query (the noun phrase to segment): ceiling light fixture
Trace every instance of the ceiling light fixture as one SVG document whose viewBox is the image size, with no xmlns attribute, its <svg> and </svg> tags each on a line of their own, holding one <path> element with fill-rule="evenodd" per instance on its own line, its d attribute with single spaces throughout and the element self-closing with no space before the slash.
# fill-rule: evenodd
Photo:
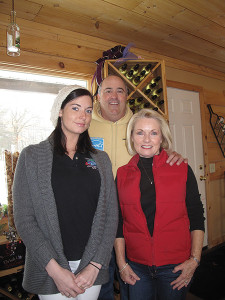
<svg viewBox="0 0 225 300">
<path fill-rule="evenodd" d="M 14 0 L 12 0 L 12 7 L 10 23 L 7 28 L 7 55 L 12 56 L 19 56 L 20 54 L 20 29 L 18 25 L 16 23 L 16 13 L 14 10 Z"/>
</svg>

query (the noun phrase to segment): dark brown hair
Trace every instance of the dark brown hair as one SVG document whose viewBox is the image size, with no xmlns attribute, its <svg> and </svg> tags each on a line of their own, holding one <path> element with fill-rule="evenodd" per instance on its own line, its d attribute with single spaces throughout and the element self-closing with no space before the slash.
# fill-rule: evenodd
<svg viewBox="0 0 225 300">
<path fill-rule="evenodd" d="M 54 131 L 52 133 L 50 137 L 53 141 L 53 145 L 54 149 L 57 153 L 62 155 L 67 152 L 66 145 L 66 137 L 61 127 L 61 119 L 62 118 L 58 117 L 57 124 Z M 87 153 L 89 152 L 96 153 L 96 149 L 93 146 L 89 135 L 88 130 L 87 130 L 82 133 L 79 136 L 76 148 L 76 151 L 80 153 Z M 75 99 L 82 96 L 89 96 L 91 99 L 93 104 L 93 97 L 91 93 L 87 90 L 83 88 L 78 88 L 80 89 L 73 90 L 65 99 L 62 103 L 61 108 L 62 110 L 66 105 L 66 104 Z"/>
</svg>

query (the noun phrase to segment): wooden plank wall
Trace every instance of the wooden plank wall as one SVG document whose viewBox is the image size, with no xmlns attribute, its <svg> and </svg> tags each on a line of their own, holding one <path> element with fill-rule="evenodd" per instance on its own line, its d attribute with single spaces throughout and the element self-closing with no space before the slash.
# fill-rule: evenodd
<svg viewBox="0 0 225 300">
<path fill-rule="evenodd" d="M 0 69 L 13 69 L 19 71 L 26 71 L 36 73 L 41 72 L 60 76 L 71 77 L 86 78 L 90 81 L 96 69 L 95 61 L 102 56 L 102 52 L 118 44 L 116 42 L 94 37 L 79 33 L 44 25 L 38 24 L 34 22 L 22 19 L 18 20 L 21 28 L 21 57 L 13 58 L 6 55 L 6 29 L 9 19 L 6 15 L 0 13 Z M 225 114 L 224 103 L 225 105 L 225 96 L 221 90 L 216 93 L 200 87 L 201 95 L 201 105 L 203 132 L 203 142 L 204 146 L 206 170 L 208 170 L 209 163 L 215 162 L 216 166 L 216 172 L 212 174 L 207 173 L 207 204 L 209 235 L 209 246 L 211 247 L 225 240 L 224 196 L 224 179 L 225 161 L 216 142 L 209 124 L 209 113 L 206 105 L 209 103 L 214 105 L 213 107 L 217 113 Z M 136 48 L 131 51 L 148 60 L 154 59 L 158 60 L 165 59 L 166 66 L 184 71 L 225 81 L 225 74 L 200 66 L 196 65 L 148 51 Z"/>
<path fill-rule="evenodd" d="M 208 229 L 208 238 L 210 242 L 211 247 L 215 246 L 225 241 L 225 159 L 219 147 L 209 122 L 210 116 L 207 104 L 211 104 L 213 111 L 219 115 L 225 117 L 225 99 L 224 94 L 220 93 L 216 93 L 208 90 L 204 90 L 204 100 L 205 122 L 206 125 L 204 129 L 206 145 L 207 157 L 207 167 L 211 163 L 215 163 L 215 167 L 216 173 L 209 173 L 209 166 L 207 169 L 207 178 L 208 176 L 207 185 L 207 207 Z"/>
<path fill-rule="evenodd" d="M 224 41 L 223 36 L 225 36 L 224 19 L 224 15 L 225 5 L 224 1 L 218 0 L 209 1 L 201 0 L 195 1 L 189 0 L 106 0 L 40 0 L 21 0 L 15 2 L 15 7 L 18 17 L 28 21 L 32 21 L 74 32 L 78 32 L 109 40 L 127 44 L 131 41 L 135 41 L 138 48 L 152 51 L 181 60 L 185 57 L 185 60 L 193 63 L 197 63 L 224 72 L 225 68 Z M 11 7 L 11 0 L 2 0 L 0 3 L 0 11 L 8 17 Z M 49 42 L 51 42 L 53 32 L 49 32 Z M 24 25 L 22 21 L 18 18 L 18 24 Z M 32 26 L 25 30 L 31 32 Z M 37 44 L 38 40 L 33 41 Z"/>
<path fill-rule="evenodd" d="M 215 163 L 216 168 L 216 172 L 214 173 L 209 173 L 210 182 L 211 181 L 223 178 L 224 177 L 225 167 L 225 159 L 218 145 L 217 141 L 215 137 L 209 121 L 210 119 L 210 114 L 208 109 L 207 104 L 210 104 L 212 108 L 213 112 L 214 112 L 220 116 L 223 116 L 225 119 L 225 98 L 223 94 L 221 93 L 217 93 L 204 89 L 204 109 L 206 124 L 206 128 L 204 129 L 207 149 L 208 151 L 208 162 L 211 163 Z"/>
<path fill-rule="evenodd" d="M 21 32 L 21 56 L 17 58 L 11 58 L 6 55 L 6 27 L 9 23 L 9 16 L 0 12 L 0 61 L 15 63 L 22 65 L 37 66 L 38 68 L 54 70 L 58 72 L 63 72 L 69 76 L 72 73 L 76 73 L 79 75 L 92 76 L 95 70 L 96 66 L 94 62 L 98 58 L 102 56 L 102 52 L 118 44 L 117 42 L 95 37 L 77 32 L 46 25 L 23 19 L 17 18 L 17 22 L 20 26 Z M 215 78 L 225 80 L 225 74 L 202 66 L 201 67 L 176 59 L 168 57 L 149 51 L 144 50 L 140 49 L 132 49 L 133 52 L 138 54 L 145 59 L 165 59 L 167 66 L 174 67 L 178 69 L 190 71 L 197 74 L 208 75 Z M 30 19 L 32 20 L 32 15 Z"/>
</svg>

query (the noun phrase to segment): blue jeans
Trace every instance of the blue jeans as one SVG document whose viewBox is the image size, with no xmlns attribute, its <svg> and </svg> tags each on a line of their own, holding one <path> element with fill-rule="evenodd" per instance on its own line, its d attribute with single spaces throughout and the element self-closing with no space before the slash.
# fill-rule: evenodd
<svg viewBox="0 0 225 300">
<path fill-rule="evenodd" d="M 129 263 L 134 272 L 141 278 L 137 281 L 135 285 L 129 285 L 129 290 L 130 300 L 185 300 L 188 288 L 184 287 L 180 290 L 176 289 L 174 291 L 171 285 L 172 280 L 173 282 L 181 273 L 180 271 L 176 273 L 172 272 L 176 265 L 167 265 L 158 267 L 154 266 L 148 266 L 129 261 Z"/>
<path fill-rule="evenodd" d="M 115 271 L 117 271 L 117 268 L 115 254 L 114 248 L 113 247 L 111 262 L 110 260 L 109 269 L 109 281 L 106 283 L 102 285 L 101 290 L 99 295 L 98 300 L 114 300 L 114 288 L 113 283 L 114 281 Z M 121 280 L 119 275 L 117 275 L 120 286 L 120 299 L 123 300 L 128 300 L 128 285 L 125 285 L 123 281 Z"/>
<path fill-rule="evenodd" d="M 102 285 L 98 299 L 99 300 L 114 300 L 114 289 L 113 285 L 114 279 L 115 268 L 116 264 L 115 260 L 114 249 L 112 252 L 112 255 L 109 266 L 109 281 L 106 283 Z"/>
</svg>

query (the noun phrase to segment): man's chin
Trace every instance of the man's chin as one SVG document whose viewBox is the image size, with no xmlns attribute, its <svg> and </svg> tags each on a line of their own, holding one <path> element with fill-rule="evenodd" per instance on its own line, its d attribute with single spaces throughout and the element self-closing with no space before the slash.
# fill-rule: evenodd
<svg viewBox="0 0 225 300">
<path fill-rule="evenodd" d="M 112 109 L 111 107 L 110 112 L 110 114 L 113 115 L 119 115 L 120 113 L 119 109 L 117 108 Z"/>
</svg>

